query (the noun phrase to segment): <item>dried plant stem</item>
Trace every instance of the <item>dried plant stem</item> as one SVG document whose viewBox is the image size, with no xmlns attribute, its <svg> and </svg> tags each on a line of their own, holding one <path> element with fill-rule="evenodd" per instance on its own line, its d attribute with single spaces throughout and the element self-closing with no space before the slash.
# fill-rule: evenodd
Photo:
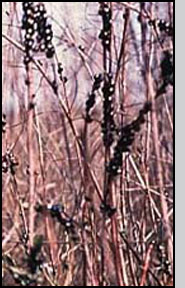
<svg viewBox="0 0 185 288">
<path fill-rule="evenodd" d="M 94 286 L 99 286 L 98 280 L 95 274 L 95 269 L 93 261 L 95 261 L 92 257 L 89 247 L 88 243 L 87 234 L 85 230 L 83 232 L 82 230 L 82 235 L 83 247 L 85 255 L 84 254 L 85 260 L 84 258 L 85 263 L 84 263 L 86 267 L 86 274 L 84 279 L 84 283 L 87 284 L 88 282 L 88 273 L 87 271 L 89 270 L 91 285 Z M 82 216 L 84 220 L 86 218 L 87 210 L 87 203 L 84 203 L 82 210 Z"/>
<path fill-rule="evenodd" d="M 36 194 L 35 187 L 35 150 L 33 145 L 34 131 L 34 111 L 33 107 L 31 108 L 30 108 L 32 104 L 33 100 L 33 91 L 32 87 L 33 83 L 33 73 L 31 63 L 28 68 L 27 74 L 27 78 L 29 83 L 28 88 L 28 112 L 27 133 L 27 144 L 28 148 L 29 176 L 29 202 L 30 206 L 29 211 L 29 244 L 31 248 L 33 246 L 34 238 L 35 215 L 35 198 Z"/>
<path fill-rule="evenodd" d="M 143 272 L 141 280 L 140 286 L 145 286 L 146 279 L 149 266 L 151 257 L 152 250 L 153 248 L 153 244 L 151 244 L 148 249 L 146 253 L 145 259 L 143 267 Z"/>
<path fill-rule="evenodd" d="M 47 215 L 46 220 L 46 230 L 49 243 L 50 247 L 50 253 L 53 269 L 54 274 L 57 271 L 56 278 L 57 278 L 57 282 L 60 284 L 63 280 L 62 274 L 62 270 L 60 260 L 58 256 L 59 253 L 57 252 L 59 251 L 58 247 L 58 243 L 57 238 L 54 227 L 54 222 L 50 215 Z M 55 270 L 56 268 L 56 271 Z"/>
<path fill-rule="evenodd" d="M 125 286 L 125 285 L 123 277 L 123 273 L 121 257 L 120 248 L 120 244 L 119 237 L 120 239 L 118 228 L 117 216 L 115 213 L 111 218 L 111 227 L 112 239 L 112 243 L 114 243 L 114 250 L 115 256 L 114 254 L 115 262 L 115 267 L 116 271 L 117 279 L 119 286 Z M 116 202 L 115 187 L 114 183 L 110 185 L 112 186 L 111 190 L 111 203 L 112 207 L 116 207 Z"/>
</svg>

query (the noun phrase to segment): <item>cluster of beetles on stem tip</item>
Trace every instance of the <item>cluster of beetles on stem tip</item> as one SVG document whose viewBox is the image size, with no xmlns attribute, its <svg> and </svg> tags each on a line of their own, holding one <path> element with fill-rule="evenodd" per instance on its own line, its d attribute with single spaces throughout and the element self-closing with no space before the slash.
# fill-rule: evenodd
<svg viewBox="0 0 185 288">
<path fill-rule="evenodd" d="M 29 64 L 32 59 L 34 52 L 45 52 L 47 58 L 51 58 L 53 57 L 55 53 L 55 49 L 52 42 L 53 38 L 52 24 L 48 23 L 48 18 L 44 4 L 41 3 L 37 4 L 33 3 L 35 2 L 23 2 L 22 6 L 23 8 L 22 29 L 26 30 L 25 31 L 24 42 L 25 51 L 25 55 L 24 62 L 26 66 Z"/>
<path fill-rule="evenodd" d="M 121 129 L 115 129 L 119 131 L 118 132 L 119 138 L 114 148 L 114 153 L 107 167 L 107 170 L 111 177 L 114 177 L 120 174 L 122 165 L 122 154 L 131 151 L 131 147 L 135 139 L 137 133 L 141 130 L 141 126 L 145 123 L 146 119 L 146 115 L 152 110 L 152 105 L 151 101 L 146 101 L 143 107 L 139 112 L 138 117 L 129 124 L 120 128 Z M 167 50 L 162 53 L 164 54 L 163 55 L 162 60 L 160 66 L 162 83 L 158 90 L 157 91 L 156 96 L 158 96 L 166 92 L 166 88 L 170 85 L 173 86 L 173 57 L 171 52 Z"/>
<path fill-rule="evenodd" d="M 76 236 L 75 223 L 73 219 L 68 215 L 65 212 L 64 206 L 60 204 L 54 204 L 42 205 L 38 203 L 37 204 L 35 208 L 35 209 L 37 213 L 40 213 L 44 215 L 45 213 L 49 213 L 52 218 L 54 219 L 63 226 L 66 232 L 69 233 L 74 241 L 77 239 Z"/>
<path fill-rule="evenodd" d="M 90 113 L 95 104 L 96 100 L 96 92 L 100 89 L 102 81 L 103 81 L 103 77 L 102 74 L 97 74 L 94 76 L 94 80 L 91 92 L 88 94 L 88 98 L 86 102 L 86 122 L 88 123 L 92 122 L 92 119 Z"/>
<path fill-rule="evenodd" d="M 61 62 L 58 63 L 58 68 L 57 73 L 58 71 L 59 79 L 64 83 L 66 83 L 68 80 L 66 76 L 63 76 L 63 70 L 64 70 L 63 66 Z"/>
<path fill-rule="evenodd" d="M 168 276 L 172 276 L 172 272 L 171 270 L 172 268 L 169 260 L 168 259 L 167 253 L 165 247 L 166 246 L 162 243 L 163 244 L 157 244 L 157 256 L 159 260 L 160 264 L 159 272 L 164 273 Z"/>
<path fill-rule="evenodd" d="M 113 98 L 112 98 L 115 91 L 115 84 L 113 80 L 113 76 L 110 72 L 109 74 L 105 74 L 104 78 L 104 82 L 102 90 L 103 96 L 103 115 L 102 128 L 103 142 L 106 148 L 110 147 L 113 144 L 114 140 L 114 136 L 116 128 L 115 122 L 114 119 L 114 113 Z"/>
<path fill-rule="evenodd" d="M 99 15 L 102 16 L 103 23 L 103 27 L 100 33 L 99 38 L 101 39 L 104 49 L 110 51 L 111 43 L 111 37 L 112 19 L 112 13 L 111 9 L 107 4 L 103 2 L 99 2 L 100 4 Z"/>
<path fill-rule="evenodd" d="M 6 118 L 6 114 L 3 113 L 2 116 L 2 133 L 5 133 L 6 131 L 6 125 L 7 123 Z"/>
<path fill-rule="evenodd" d="M 173 69 L 174 71 L 173 62 L 173 54 L 168 50 L 167 50 L 163 52 L 163 54 L 161 64 L 161 77 L 163 82 L 166 87 L 169 85 L 173 86 Z"/>
<path fill-rule="evenodd" d="M 9 149 L 8 148 L 6 152 L 2 157 L 2 172 L 6 174 L 6 173 L 10 172 L 11 175 L 15 175 L 15 170 L 16 168 L 19 164 L 17 159 L 13 152 Z"/>
<path fill-rule="evenodd" d="M 169 84 L 172 86 L 173 86 L 173 56 L 172 52 L 168 49 L 163 51 L 161 65 L 161 75 L 165 89 Z M 173 39 L 174 29 L 173 30 L 173 25 L 169 22 L 165 20 L 161 19 L 152 19 L 154 20 L 149 20 L 149 25 L 155 27 L 153 28 L 158 29 L 159 35 L 159 37 L 164 36 L 164 40 L 169 38 Z"/>
<path fill-rule="evenodd" d="M 114 148 L 114 153 L 107 167 L 107 170 L 109 174 L 113 177 L 118 175 L 121 171 L 122 163 L 122 154 L 128 152 L 130 152 L 131 147 L 135 139 L 137 133 L 141 130 L 141 126 L 145 123 L 146 119 L 146 115 L 150 112 L 152 107 L 152 103 L 149 101 L 147 101 L 139 112 L 139 113 L 138 117 L 129 124 L 120 128 L 118 133 L 119 137 L 119 138 Z"/>
<path fill-rule="evenodd" d="M 162 19 L 156 19 L 152 20 L 149 20 L 149 25 L 150 25 L 159 29 L 159 32 L 164 34 L 169 37 L 173 37 L 173 28 L 172 24 Z"/>
<path fill-rule="evenodd" d="M 7 148 L 7 149 L 4 155 L 2 155 L 2 172 L 5 174 L 7 174 L 9 171 L 11 175 L 15 175 L 16 169 L 17 166 L 19 165 L 17 157 L 16 157 L 11 149 Z M 3 113 L 2 116 L 2 133 L 5 134 L 6 132 L 6 125 L 7 123 L 6 114 Z"/>
</svg>

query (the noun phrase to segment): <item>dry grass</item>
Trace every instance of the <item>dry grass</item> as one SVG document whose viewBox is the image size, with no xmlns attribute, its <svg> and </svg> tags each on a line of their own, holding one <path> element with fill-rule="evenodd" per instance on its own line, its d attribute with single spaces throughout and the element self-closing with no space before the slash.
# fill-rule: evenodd
<svg viewBox="0 0 185 288">
<path fill-rule="evenodd" d="M 172 286 L 173 280 L 173 86 L 169 55 L 163 52 L 173 53 L 173 40 L 171 35 L 173 24 L 173 2 L 132 2 L 120 2 L 84 3 L 86 22 L 77 35 L 71 21 L 67 22 L 67 13 L 58 19 L 60 12 L 65 11 L 65 4 L 54 2 L 58 10 L 56 14 L 48 10 L 49 20 L 53 25 L 53 37 L 52 42 L 55 48 L 55 55 L 49 59 L 44 52 L 34 53 L 30 62 L 25 65 L 25 56 L 30 56 L 24 45 L 25 30 L 20 28 L 23 14 L 21 2 L 3 2 L 3 60 L 2 135 L 2 191 L 3 195 L 2 216 L 3 286 Z M 162 18 L 167 22 L 153 21 Z M 61 62 L 64 70 L 58 70 Z M 99 39 L 100 29 L 104 29 Z M 43 2 L 49 10 L 47 2 Z M 98 81 L 96 75 L 101 75 Z"/>
</svg>

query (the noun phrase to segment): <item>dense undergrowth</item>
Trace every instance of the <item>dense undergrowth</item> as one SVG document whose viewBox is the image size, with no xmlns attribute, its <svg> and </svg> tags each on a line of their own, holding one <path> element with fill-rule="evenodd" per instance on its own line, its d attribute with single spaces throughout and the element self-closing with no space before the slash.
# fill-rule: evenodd
<svg viewBox="0 0 185 288">
<path fill-rule="evenodd" d="M 62 13 L 67 4 L 56 2 L 54 10 L 50 11 L 48 2 L 3 2 L 3 41 L 2 152 L 2 191 L 3 195 L 2 212 L 2 254 L 3 267 L 2 286 L 172 286 L 173 280 L 173 76 L 173 2 L 107 2 L 84 2 L 85 22 L 79 34 L 75 32 L 76 22 L 71 19 L 73 14 Z"/>
</svg>

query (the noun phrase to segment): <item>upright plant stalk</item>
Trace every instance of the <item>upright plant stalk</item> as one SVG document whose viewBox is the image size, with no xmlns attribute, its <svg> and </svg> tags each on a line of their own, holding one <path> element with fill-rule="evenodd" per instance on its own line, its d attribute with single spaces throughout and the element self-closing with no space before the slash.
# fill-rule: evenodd
<svg viewBox="0 0 185 288">
<path fill-rule="evenodd" d="M 103 140 L 105 148 L 105 156 L 104 187 L 104 205 L 103 209 L 108 209 L 107 212 L 112 214 L 113 210 L 111 209 L 116 206 L 115 195 L 114 195 L 112 179 L 107 172 L 107 165 L 110 160 L 110 149 L 114 141 L 114 135 L 116 127 L 114 122 L 113 101 L 112 97 L 115 92 L 115 85 L 113 80 L 113 76 L 111 72 L 112 66 L 111 39 L 112 41 L 112 3 L 110 3 L 110 6 L 103 1 L 100 5 L 100 9 L 99 13 L 102 17 L 103 24 L 103 28 L 100 34 L 100 39 L 102 39 L 103 53 L 104 82 L 104 85 L 102 90 L 103 94 L 103 115 L 104 119 L 102 124 Z M 117 219 L 116 215 L 111 215 L 111 230 L 112 240 L 114 248 L 114 259 L 118 285 L 120 286 L 124 286 L 123 273 L 121 265 L 121 258 L 119 246 L 119 237 L 117 223 Z M 104 249 L 102 245 L 102 275 L 104 275 Z M 104 215 L 102 233 L 103 240 L 104 239 L 105 227 L 105 219 L 106 215 Z M 107 58 L 108 54 L 110 58 L 109 61 L 109 68 L 107 62 Z M 110 204 L 107 203 L 110 201 Z"/>
<path fill-rule="evenodd" d="M 153 244 L 151 244 L 148 249 L 146 253 L 145 260 L 143 266 L 143 272 L 140 285 L 138 286 L 145 286 L 147 275 L 150 262 L 151 258 L 151 254 L 153 249 Z"/>
<path fill-rule="evenodd" d="M 30 244 L 31 248 L 33 245 L 34 232 L 35 208 L 35 197 L 36 193 L 35 188 L 35 159 L 34 142 L 33 144 L 34 136 L 34 98 L 33 85 L 34 81 L 32 65 L 33 57 L 34 53 L 41 52 L 45 52 L 47 58 L 51 58 L 55 55 L 55 50 L 52 42 L 53 36 L 52 27 L 47 21 L 46 11 L 45 6 L 41 3 L 36 4 L 33 2 L 23 2 L 22 5 L 23 12 L 22 23 L 22 28 L 25 32 L 24 37 L 24 62 L 26 70 L 27 76 L 26 82 L 28 89 L 28 119 L 27 126 L 28 124 L 27 135 L 28 154 L 29 160 L 29 191 L 30 195 L 29 222 Z"/>
<path fill-rule="evenodd" d="M 119 81 L 119 77 L 120 79 L 120 97 L 119 102 L 120 100 L 120 107 L 123 112 L 123 107 L 125 103 L 126 89 L 125 85 L 126 81 L 126 68 L 125 64 L 126 56 L 127 50 L 126 52 L 127 44 L 127 36 L 130 20 L 130 11 L 129 9 L 125 9 L 124 19 L 125 19 L 123 27 L 123 34 L 122 39 L 121 46 L 118 58 L 117 69 L 115 78 L 115 82 Z M 119 179 L 119 183 L 120 205 L 120 213 L 121 215 L 120 228 L 123 232 L 126 228 L 126 222 L 125 218 L 126 214 L 126 207 L 125 190 L 126 184 L 123 180 L 123 175 L 124 169 L 122 166 Z M 128 286 L 128 279 L 126 271 L 125 254 L 127 253 L 124 253 L 123 249 L 119 249 L 121 250 L 120 252 L 122 264 L 123 273 L 124 281 L 125 285 Z M 124 122 L 124 117 L 122 113 L 121 115 L 121 120 L 120 118 L 121 127 L 123 126 Z M 121 66 L 122 64 L 122 68 L 121 70 Z"/>
<path fill-rule="evenodd" d="M 35 150 L 33 145 L 34 131 L 34 109 L 31 104 L 33 100 L 32 81 L 33 83 L 33 73 L 32 68 L 30 63 L 29 65 L 27 75 L 29 84 L 28 85 L 28 108 L 27 137 L 28 152 L 29 170 L 29 202 L 30 206 L 29 211 L 29 237 L 30 235 L 29 242 L 31 248 L 33 245 L 34 236 L 35 216 L 35 197 L 36 193 L 35 186 Z"/>
<path fill-rule="evenodd" d="M 110 46 L 111 32 L 110 28 L 111 24 L 110 22 L 111 16 L 110 18 L 111 11 L 108 5 L 104 2 L 103 1 L 100 5 L 99 14 L 102 18 L 102 22 L 103 26 L 101 31 L 99 37 L 102 41 L 103 55 L 103 59 L 104 79 L 107 72 L 107 51 L 110 51 L 111 44 Z M 104 184 L 103 201 L 106 201 L 107 187 L 107 178 L 106 167 L 108 159 L 109 151 L 109 147 L 108 149 L 105 145 L 105 149 L 104 170 Z M 104 286 L 105 264 L 105 257 L 104 252 L 105 254 L 104 247 L 104 240 L 103 240 L 101 246 L 101 277 L 100 282 L 102 286 Z M 106 239 L 105 238 L 105 215 L 103 215 L 103 219 L 101 235 L 102 239 Z M 103 95 L 104 100 L 105 102 L 105 95 Z M 104 80 L 104 86 L 105 84 L 105 78 Z M 103 93 L 105 94 L 105 88 Z M 104 101 L 104 105 L 105 107 L 105 103 Z M 106 125 L 105 121 L 104 124 Z M 105 133 L 104 136 L 105 138 Z"/>
</svg>

